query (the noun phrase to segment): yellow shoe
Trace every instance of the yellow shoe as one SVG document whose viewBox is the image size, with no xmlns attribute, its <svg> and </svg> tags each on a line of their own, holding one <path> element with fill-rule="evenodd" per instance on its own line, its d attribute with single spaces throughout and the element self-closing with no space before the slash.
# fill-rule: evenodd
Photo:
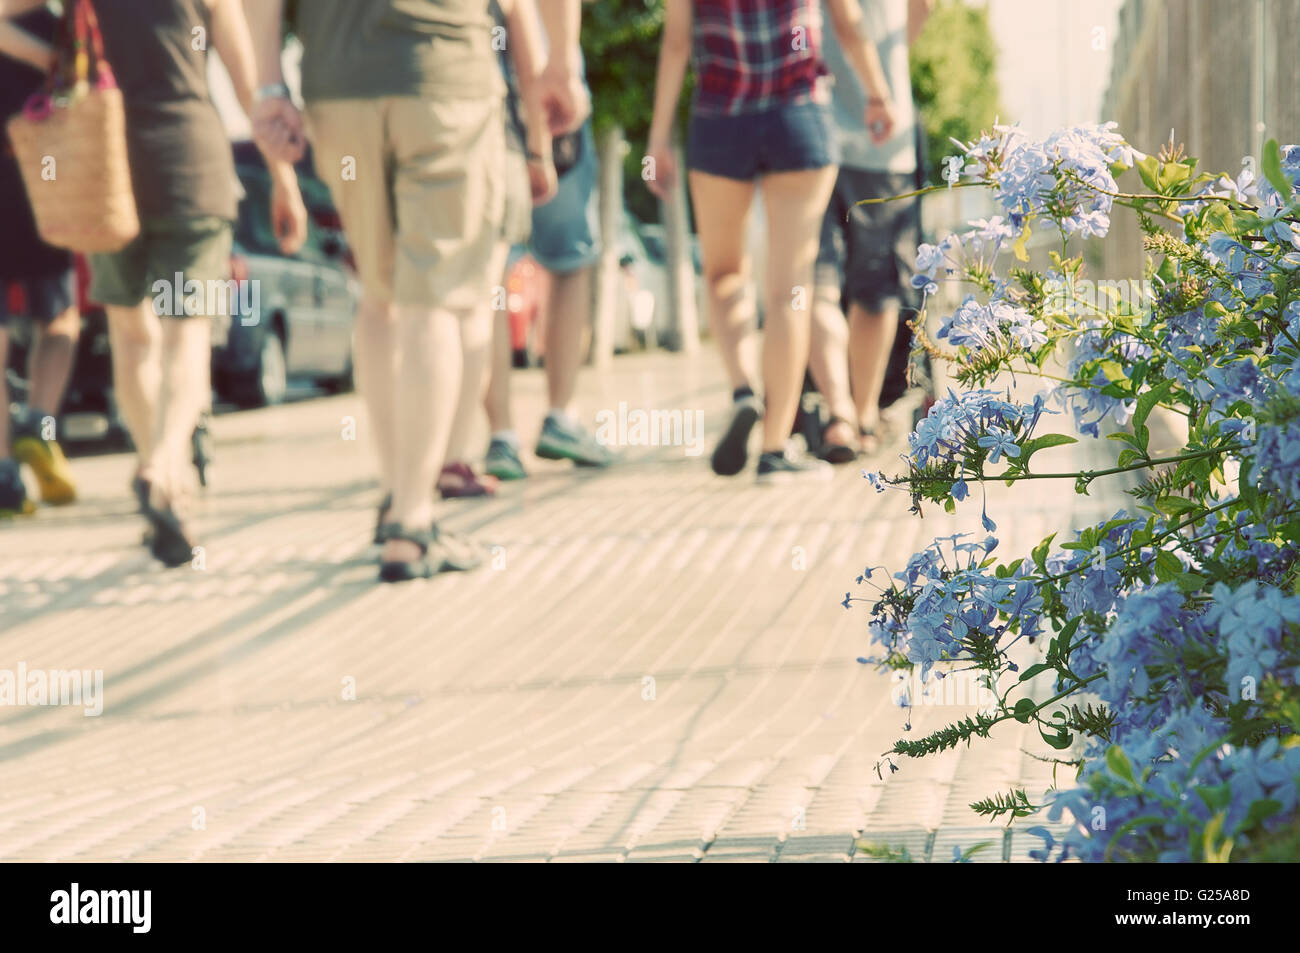
<svg viewBox="0 0 1300 953">
<path fill-rule="evenodd" d="M 74 502 L 77 495 L 69 464 L 57 442 L 28 435 L 14 437 L 13 446 L 14 457 L 31 468 L 37 479 L 42 503 L 55 506 L 66 505 Z"/>
</svg>

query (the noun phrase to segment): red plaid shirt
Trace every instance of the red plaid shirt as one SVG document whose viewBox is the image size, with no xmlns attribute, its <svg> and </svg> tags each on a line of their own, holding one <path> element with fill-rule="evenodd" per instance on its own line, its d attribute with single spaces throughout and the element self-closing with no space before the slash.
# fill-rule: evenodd
<svg viewBox="0 0 1300 953">
<path fill-rule="evenodd" d="M 697 114 L 730 115 L 762 111 L 781 105 L 813 101 L 829 103 L 828 70 L 821 57 L 821 0 L 693 0 L 693 55 L 697 78 L 693 109 Z"/>
</svg>

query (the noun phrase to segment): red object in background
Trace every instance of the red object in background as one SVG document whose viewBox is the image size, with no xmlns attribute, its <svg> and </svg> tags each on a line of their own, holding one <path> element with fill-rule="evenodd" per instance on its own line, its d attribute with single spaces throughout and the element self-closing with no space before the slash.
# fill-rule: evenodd
<svg viewBox="0 0 1300 953">
<path fill-rule="evenodd" d="M 21 315 L 25 313 L 25 293 L 20 283 L 14 282 L 8 285 L 7 292 L 7 313 L 14 315 Z"/>
<path fill-rule="evenodd" d="M 76 281 L 76 293 L 78 309 L 82 315 L 86 314 L 89 310 L 97 305 L 89 300 L 88 291 L 91 278 L 91 271 L 87 260 L 84 255 L 76 254 L 74 258 L 74 266 Z"/>
<path fill-rule="evenodd" d="M 550 276 L 530 255 L 524 254 L 511 266 L 506 279 L 506 302 L 509 326 L 511 347 L 515 354 L 529 350 L 529 337 L 531 329 L 536 346 L 532 352 L 540 356 L 546 305 L 549 298 Z"/>
</svg>

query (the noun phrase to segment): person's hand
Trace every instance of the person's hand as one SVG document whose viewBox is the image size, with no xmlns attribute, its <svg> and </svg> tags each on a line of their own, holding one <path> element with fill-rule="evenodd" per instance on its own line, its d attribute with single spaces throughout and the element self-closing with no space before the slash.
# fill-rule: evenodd
<svg viewBox="0 0 1300 953">
<path fill-rule="evenodd" d="M 288 98 L 273 95 L 254 104 L 251 119 L 255 143 L 267 159 L 294 163 L 302 159 L 305 153 L 306 141 L 304 123 L 300 112 Z"/>
<path fill-rule="evenodd" d="M 878 145 L 883 143 L 889 139 L 897 123 L 897 117 L 896 108 L 892 100 L 872 97 L 868 102 L 864 115 L 864 121 L 873 142 Z"/>
<path fill-rule="evenodd" d="M 272 227 L 282 251 L 287 255 L 297 254 L 307 240 L 308 216 L 293 167 L 286 162 L 274 163 L 271 173 L 271 187 L 270 206 Z"/>
<path fill-rule="evenodd" d="M 668 139 L 651 139 L 647 146 L 647 157 L 652 161 L 645 167 L 644 176 L 647 186 L 654 195 L 663 200 L 669 200 L 676 186 L 677 174 L 676 155 Z"/>
<path fill-rule="evenodd" d="M 558 190 L 558 180 L 556 170 L 551 157 L 547 154 L 529 158 L 527 162 L 527 169 L 532 201 L 534 206 L 540 206 L 545 204 L 555 197 Z"/>
<path fill-rule="evenodd" d="M 552 136 L 559 136 L 579 129 L 591 113 L 590 95 L 578 72 L 560 58 L 552 58 L 537 79 L 537 94 L 546 117 L 548 127 Z"/>
</svg>

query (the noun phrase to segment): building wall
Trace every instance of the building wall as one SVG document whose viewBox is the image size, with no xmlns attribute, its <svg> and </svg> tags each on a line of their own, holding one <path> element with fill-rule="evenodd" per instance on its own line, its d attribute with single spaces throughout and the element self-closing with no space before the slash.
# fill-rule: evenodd
<svg viewBox="0 0 1300 953">
<path fill-rule="evenodd" d="M 1125 0 L 1113 51 L 1110 83 L 1103 101 L 1102 118 L 1118 121 L 1122 133 L 1137 149 L 1154 154 L 1174 134 L 1174 141 L 1200 160 L 1199 170 L 1240 172 L 1244 155 L 1258 155 L 1263 142 L 1274 137 L 1284 144 L 1300 142 L 1300 66 L 1295 55 L 1300 44 L 1300 0 Z M 1141 236 L 1130 213 L 1122 209 L 1117 213 L 1103 253 L 1105 278 L 1141 277 Z M 1145 191 L 1136 173 L 1128 173 L 1120 183 L 1121 191 Z"/>
</svg>

